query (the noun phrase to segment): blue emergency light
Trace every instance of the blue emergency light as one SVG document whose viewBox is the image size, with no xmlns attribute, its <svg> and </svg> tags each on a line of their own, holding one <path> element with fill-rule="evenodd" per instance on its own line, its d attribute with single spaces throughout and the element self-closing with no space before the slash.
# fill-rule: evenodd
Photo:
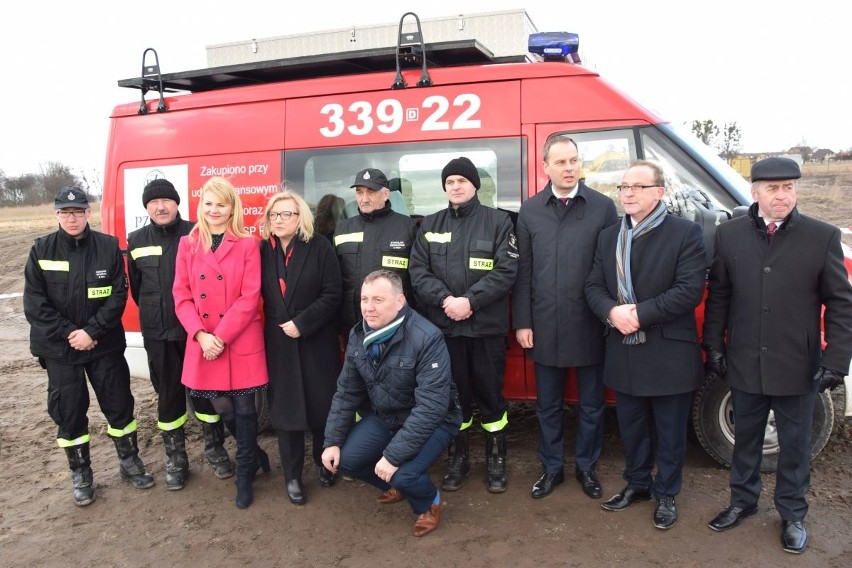
<svg viewBox="0 0 852 568">
<path fill-rule="evenodd" d="M 546 60 L 569 60 L 578 64 L 580 60 L 578 52 L 579 46 L 579 35 L 575 33 L 561 32 L 541 32 L 529 34 L 528 46 L 529 52 L 540 56 Z"/>
</svg>

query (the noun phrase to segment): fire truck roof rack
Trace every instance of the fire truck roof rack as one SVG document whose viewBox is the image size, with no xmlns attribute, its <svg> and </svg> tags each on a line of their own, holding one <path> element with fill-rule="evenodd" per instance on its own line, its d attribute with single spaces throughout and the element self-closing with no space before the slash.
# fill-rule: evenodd
<svg viewBox="0 0 852 568">
<path fill-rule="evenodd" d="M 391 89 L 401 89 L 407 87 L 401 71 L 401 63 L 422 63 L 421 77 L 417 84 L 418 87 L 431 86 L 432 82 L 428 72 L 425 46 L 419 17 L 414 12 L 407 12 L 400 18 L 395 60 L 396 64 L 396 76 Z M 402 32 L 403 24 L 406 16 L 413 16 L 417 28 L 416 32 Z"/>
<path fill-rule="evenodd" d="M 145 96 L 148 91 L 156 91 L 159 95 L 159 101 L 156 109 L 158 113 L 168 111 L 164 98 L 164 87 L 160 70 L 158 56 L 156 52 L 153 48 L 147 48 L 143 53 L 142 70 L 142 74 L 140 87 L 141 91 L 141 100 L 140 107 L 138 111 L 139 114 L 147 114 L 148 112 Z M 153 54 L 154 64 L 146 64 L 146 60 L 149 53 Z"/>
<path fill-rule="evenodd" d="M 162 90 L 166 92 L 185 91 L 197 92 L 210 91 L 234 87 L 322 77 L 342 76 L 380 71 L 396 71 L 399 46 L 338 53 L 304 56 L 208 68 L 160 75 Z M 468 39 L 423 44 L 426 62 L 431 67 L 447 67 L 465 65 L 525 62 L 525 56 L 495 57 L 492 52 L 477 41 Z M 119 87 L 143 89 L 143 96 L 146 88 L 146 77 L 118 80 Z"/>
</svg>

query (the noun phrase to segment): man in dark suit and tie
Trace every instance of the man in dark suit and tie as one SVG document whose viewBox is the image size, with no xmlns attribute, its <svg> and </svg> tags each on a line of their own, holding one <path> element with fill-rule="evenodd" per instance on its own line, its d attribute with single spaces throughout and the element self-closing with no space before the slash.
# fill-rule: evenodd
<svg viewBox="0 0 852 568">
<path fill-rule="evenodd" d="M 680 493 L 686 446 L 687 424 L 693 392 L 701 383 L 703 374 L 694 310 L 701 301 L 704 289 L 706 264 L 702 233 L 699 225 L 668 213 L 662 199 L 665 192 L 663 172 L 656 163 L 636 160 L 626 171 L 619 189 L 619 198 L 625 212 L 621 223 L 603 230 L 600 235 L 592 270 L 586 282 L 586 295 L 592 311 L 608 325 L 604 362 L 604 383 L 616 392 L 616 411 L 626 455 L 626 488 L 601 505 L 607 511 L 621 511 L 636 502 L 657 498 L 652 524 L 659 529 L 669 529 L 677 520 L 675 496 Z M 657 475 L 651 475 L 656 463 Z"/>
<path fill-rule="evenodd" d="M 619 222 L 615 204 L 610 198 L 588 187 L 579 180 L 582 161 L 575 141 L 563 133 L 549 136 L 543 147 L 543 168 L 551 180 L 540 192 L 523 203 L 520 209 L 516 229 L 520 259 L 517 278 L 513 290 L 513 322 L 518 342 L 535 364 L 536 410 L 540 428 L 538 456 L 542 466 L 542 474 L 532 487 L 531 496 L 537 499 L 548 496 L 564 479 L 564 396 L 569 368 L 574 368 L 579 403 L 575 451 L 575 475 L 587 496 L 598 499 L 603 492 L 595 469 L 603 446 L 605 397 L 602 370 L 604 343 L 602 322 L 589 310 L 584 291 L 585 280 L 591 268 L 600 230 Z"/>
<path fill-rule="evenodd" d="M 796 206 L 797 181 L 801 174 L 797 163 L 787 158 L 773 157 L 756 162 L 752 168 L 752 195 L 754 202 L 747 215 L 719 225 L 715 240 L 715 253 L 709 277 L 709 293 L 705 308 L 704 337 L 708 372 L 725 378 L 730 385 L 736 431 L 730 478 L 730 505 L 709 522 L 710 528 L 720 532 L 737 526 L 742 519 L 755 513 L 761 489 L 760 468 L 765 429 L 770 409 L 774 411 L 780 449 L 776 473 L 775 506 L 782 520 L 781 540 L 784 551 L 799 554 L 806 549 L 808 537 L 803 521 L 809 507 L 805 497 L 810 482 L 810 437 L 816 393 L 841 384 L 852 357 L 852 286 L 849 282 L 838 229 L 800 214 Z M 819 330 L 822 307 L 826 347 L 822 349 Z"/>
</svg>

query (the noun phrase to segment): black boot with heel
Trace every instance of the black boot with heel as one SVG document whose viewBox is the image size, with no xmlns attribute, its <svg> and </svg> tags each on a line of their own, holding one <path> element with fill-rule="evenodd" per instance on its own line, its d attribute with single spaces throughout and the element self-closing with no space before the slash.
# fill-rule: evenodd
<svg viewBox="0 0 852 568">
<path fill-rule="evenodd" d="M 267 453 L 258 447 L 257 442 L 258 427 L 256 414 L 238 414 L 235 420 L 237 449 L 235 458 L 236 464 L 236 483 L 237 493 L 235 501 L 237 507 L 241 509 L 249 507 L 253 501 L 253 485 L 256 474 L 260 470 L 267 474 L 271 468 Z"/>
</svg>

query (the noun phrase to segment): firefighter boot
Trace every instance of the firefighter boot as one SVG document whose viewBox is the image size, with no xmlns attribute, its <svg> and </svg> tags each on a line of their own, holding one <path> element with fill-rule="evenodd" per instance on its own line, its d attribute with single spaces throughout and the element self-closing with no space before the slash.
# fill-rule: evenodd
<svg viewBox="0 0 852 568">
<path fill-rule="evenodd" d="M 174 430 L 168 431 L 162 431 L 162 435 L 167 456 L 166 468 L 166 489 L 171 491 L 183 489 L 187 482 L 189 475 L 189 463 L 185 445 L 185 432 L 183 426 Z"/>
<path fill-rule="evenodd" d="M 119 471 L 122 479 L 129 482 L 137 489 L 145 489 L 154 486 L 155 482 L 153 477 L 146 471 L 143 463 L 138 454 L 137 432 L 134 431 L 121 437 L 113 438 L 120 462 L 120 467 Z"/>
<path fill-rule="evenodd" d="M 236 483 L 237 493 L 235 501 L 237 507 L 241 509 L 249 507 L 253 501 L 253 484 L 257 471 L 261 469 L 266 473 L 271 470 L 268 455 L 257 444 L 258 427 L 256 414 L 237 414 L 236 419 L 236 431 L 235 436 L 237 444 L 237 449 L 235 457 L 236 467 Z"/>
<path fill-rule="evenodd" d="M 209 464 L 212 466 L 215 476 L 220 479 L 225 479 L 233 476 L 234 472 L 227 451 L 224 447 L 224 426 L 221 420 L 213 424 L 202 423 L 202 428 L 205 446 L 205 454 Z"/>
<path fill-rule="evenodd" d="M 93 482 L 93 473 L 90 466 L 89 443 L 79 445 L 65 448 L 66 454 L 70 468 L 72 472 L 73 497 L 75 505 L 80 506 L 87 506 L 95 500 L 95 496 Z"/>
<path fill-rule="evenodd" d="M 462 430 L 458 434 L 451 445 L 449 451 L 449 459 L 446 473 L 442 480 L 442 489 L 446 491 L 455 491 L 460 488 L 464 478 L 468 476 L 470 472 L 469 455 L 469 435 L 468 430 Z"/>
<path fill-rule="evenodd" d="M 507 489 L 506 460 L 506 434 L 502 432 L 498 432 L 493 434 L 489 433 L 486 437 L 486 458 L 488 491 L 492 493 L 504 493 Z"/>
</svg>

